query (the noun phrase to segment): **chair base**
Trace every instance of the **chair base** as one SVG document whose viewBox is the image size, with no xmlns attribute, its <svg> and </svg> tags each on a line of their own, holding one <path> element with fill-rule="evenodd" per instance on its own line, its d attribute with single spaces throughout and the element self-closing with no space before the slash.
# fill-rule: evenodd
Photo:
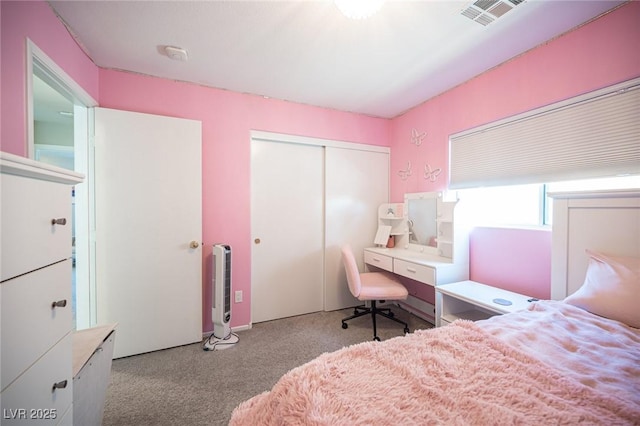
<svg viewBox="0 0 640 426">
<path fill-rule="evenodd" d="M 354 314 L 342 320 L 342 328 L 347 330 L 348 326 L 346 321 L 366 315 L 371 315 L 373 324 L 373 340 L 380 341 L 380 339 L 377 335 L 376 315 L 379 315 L 394 321 L 400 324 L 404 325 L 404 332 L 405 334 L 410 332 L 407 323 L 396 318 L 389 308 L 378 308 L 375 301 L 371 301 L 371 307 L 358 306 L 354 308 Z"/>
</svg>

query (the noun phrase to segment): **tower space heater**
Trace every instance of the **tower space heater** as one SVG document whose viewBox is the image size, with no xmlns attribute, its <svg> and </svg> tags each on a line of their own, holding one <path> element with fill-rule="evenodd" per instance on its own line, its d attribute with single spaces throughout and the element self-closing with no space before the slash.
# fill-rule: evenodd
<svg viewBox="0 0 640 426">
<path fill-rule="evenodd" d="M 238 342 L 238 338 L 231 331 L 230 325 L 231 315 L 231 248 L 229 245 L 217 244 L 213 246 L 212 312 L 212 320 L 214 325 L 214 329 L 213 333 L 205 344 L 205 350 L 216 350 L 225 349 Z"/>
</svg>

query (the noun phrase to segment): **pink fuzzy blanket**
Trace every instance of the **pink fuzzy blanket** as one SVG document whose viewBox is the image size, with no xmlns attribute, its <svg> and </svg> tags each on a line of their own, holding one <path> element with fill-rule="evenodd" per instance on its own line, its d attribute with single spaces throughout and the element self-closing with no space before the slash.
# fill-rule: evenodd
<svg viewBox="0 0 640 426">
<path fill-rule="evenodd" d="M 322 355 L 314 360 L 285 374 L 271 390 L 242 403 L 233 412 L 230 425 L 414 425 L 437 424 L 457 425 L 524 424 L 638 424 L 640 411 L 637 407 L 586 386 L 562 375 L 552 368 L 484 331 L 474 323 L 459 321 L 449 326 L 415 333 L 381 342 L 367 342 Z"/>
</svg>

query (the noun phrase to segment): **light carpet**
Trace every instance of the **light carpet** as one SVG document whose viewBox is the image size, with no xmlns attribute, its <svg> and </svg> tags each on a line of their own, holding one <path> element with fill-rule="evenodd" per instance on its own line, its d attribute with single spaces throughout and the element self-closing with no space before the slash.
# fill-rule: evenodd
<svg viewBox="0 0 640 426">
<path fill-rule="evenodd" d="M 240 403 L 273 387 L 279 378 L 290 370 L 307 362 L 324 353 L 357 343 L 369 341 L 373 338 L 370 316 L 351 320 L 347 330 L 341 329 L 341 319 L 351 314 L 352 309 L 316 313 L 255 324 L 252 329 L 237 333 L 241 341 L 234 347 L 220 351 L 204 352 L 199 343 L 115 360 L 112 366 L 112 375 L 107 397 L 103 422 L 103 426 L 145 425 L 227 425 L 234 408 Z M 380 317 L 378 321 L 379 336 L 384 340 L 403 335 L 402 325 Z M 394 306 L 395 316 L 408 322 L 411 330 L 430 328 L 432 325 Z"/>
</svg>

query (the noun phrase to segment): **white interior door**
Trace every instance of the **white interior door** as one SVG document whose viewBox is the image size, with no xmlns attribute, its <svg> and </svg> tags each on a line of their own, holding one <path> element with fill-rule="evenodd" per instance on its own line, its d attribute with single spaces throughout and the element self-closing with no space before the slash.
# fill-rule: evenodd
<svg viewBox="0 0 640 426">
<path fill-rule="evenodd" d="M 325 310 L 329 311 L 353 306 L 359 303 L 350 293 L 341 259 L 341 246 L 348 243 L 352 246 L 361 271 L 364 271 L 363 248 L 372 246 L 378 224 L 377 212 L 380 205 L 389 201 L 389 154 L 385 151 L 371 151 L 326 147 L 326 191 L 325 282 Z"/>
<path fill-rule="evenodd" d="M 100 108 L 95 108 L 95 198 L 97 323 L 118 323 L 114 357 L 122 357 L 200 341 L 202 337 L 202 247 L 190 248 L 190 241 L 200 242 L 202 237 L 201 202 L 201 122 Z"/>
<path fill-rule="evenodd" d="M 252 286 L 251 297 L 252 319 L 254 323 L 323 310 L 323 168 L 323 147 L 258 140 L 253 140 L 251 148 L 251 180 L 252 272 Z"/>
</svg>

